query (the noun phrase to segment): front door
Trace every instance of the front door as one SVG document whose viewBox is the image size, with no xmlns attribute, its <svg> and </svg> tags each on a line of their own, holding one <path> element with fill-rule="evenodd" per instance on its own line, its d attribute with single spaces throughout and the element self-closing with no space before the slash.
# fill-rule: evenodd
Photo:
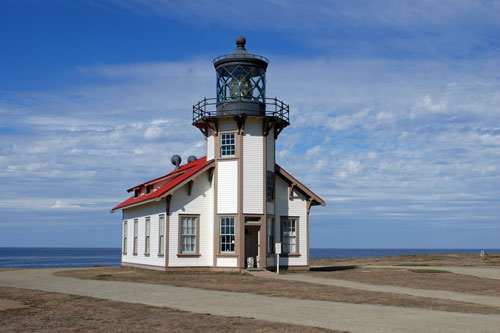
<svg viewBox="0 0 500 333">
<path fill-rule="evenodd" d="M 245 267 L 250 268 L 256 268 L 260 266 L 260 257 L 259 253 L 260 245 L 260 226 L 248 226 L 248 224 L 245 228 Z"/>
</svg>

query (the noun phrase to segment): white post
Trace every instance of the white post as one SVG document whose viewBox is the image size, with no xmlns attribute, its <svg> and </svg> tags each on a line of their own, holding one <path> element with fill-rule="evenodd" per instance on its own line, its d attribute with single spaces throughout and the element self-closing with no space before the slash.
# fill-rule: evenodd
<svg viewBox="0 0 500 333">
<path fill-rule="evenodd" d="M 279 274 L 279 257 L 281 253 L 281 243 L 275 243 L 276 262 L 276 266 L 277 274 Z"/>
</svg>

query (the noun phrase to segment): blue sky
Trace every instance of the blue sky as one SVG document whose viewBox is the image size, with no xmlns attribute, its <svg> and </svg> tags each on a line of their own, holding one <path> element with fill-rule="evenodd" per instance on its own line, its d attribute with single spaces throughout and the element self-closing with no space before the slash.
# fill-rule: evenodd
<svg viewBox="0 0 500 333">
<path fill-rule="evenodd" d="M 278 97 L 291 105 L 291 126 L 282 131 L 277 144 L 277 162 L 326 200 L 328 206 L 312 208 L 310 234 L 312 247 L 409 248 L 500 248 L 500 2 L 486 1 L 244 1 L 160 1 L 75 0 L 71 1 L 3 0 L 0 7 L 0 246 L 120 246 L 121 213 L 109 214 L 110 208 L 127 197 L 126 188 L 171 171 L 171 154 L 204 156 L 204 141 L 200 132 L 191 125 L 192 107 L 198 100 L 215 95 L 215 75 L 211 59 L 234 50 L 234 40 L 241 32 L 247 39 L 247 50 L 270 58 L 267 80 L 267 96 Z"/>
</svg>

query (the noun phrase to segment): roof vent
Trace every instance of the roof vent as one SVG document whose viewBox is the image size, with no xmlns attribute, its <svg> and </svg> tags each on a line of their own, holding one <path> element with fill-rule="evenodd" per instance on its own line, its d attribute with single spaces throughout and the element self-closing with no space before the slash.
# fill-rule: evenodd
<svg viewBox="0 0 500 333">
<path fill-rule="evenodd" d="M 189 155 L 187 162 L 188 160 L 188 164 L 189 163 L 193 162 L 197 160 L 197 157 L 192 155 L 190 157 Z"/>
<path fill-rule="evenodd" d="M 171 162 L 174 166 L 175 164 L 175 170 L 179 169 L 181 162 L 181 157 L 178 155 L 173 155 L 171 158 Z"/>
</svg>

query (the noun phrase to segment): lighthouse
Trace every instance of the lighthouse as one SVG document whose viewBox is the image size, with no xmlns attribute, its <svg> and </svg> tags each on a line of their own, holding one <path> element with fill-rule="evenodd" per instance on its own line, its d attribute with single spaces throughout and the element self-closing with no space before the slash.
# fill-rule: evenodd
<svg viewBox="0 0 500 333">
<path fill-rule="evenodd" d="M 278 266 L 299 269 L 307 269 L 309 265 L 309 218 L 310 206 L 325 205 L 324 201 L 277 164 L 275 160 L 275 144 L 282 130 L 290 124 L 289 106 L 277 98 L 269 98 L 266 94 L 266 71 L 270 61 L 264 57 L 247 52 L 245 38 L 241 36 L 236 39 L 236 48 L 234 52 L 213 59 L 216 78 L 215 97 L 204 98 L 193 106 L 193 125 L 200 130 L 206 142 L 206 157 L 190 159 L 186 165 L 180 165 L 179 159 L 175 170 L 163 176 L 133 187 L 134 195 L 111 210 L 123 209 L 123 246 L 122 264 L 150 268 L 170 269 L 186 267 L 197 268 L 208 268 L 216 270 L 269 269 Z M 282 255 L 278 263 L 274 252 L 277 243 L 281 244 Z M 158 258 L 151 253 L 151 246 L 158 247 Z M 142 245 L 147 251 L 138 250 Z"/>
</svg>

